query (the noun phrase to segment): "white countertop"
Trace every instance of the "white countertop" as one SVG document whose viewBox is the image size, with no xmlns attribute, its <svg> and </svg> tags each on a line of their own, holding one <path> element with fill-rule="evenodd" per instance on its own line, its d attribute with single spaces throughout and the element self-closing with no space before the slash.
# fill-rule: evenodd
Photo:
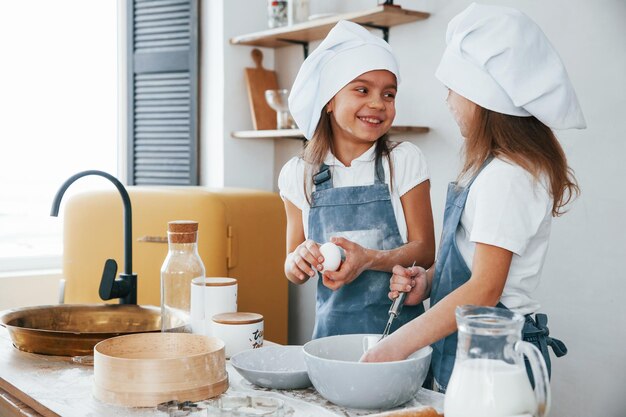
<svg viewBox="0 0 626 417">
<path fill-rule="evenodd" d="M 0 326 L 0 390 L 6 391 L 44 416 L 79 417 L 122 417 L 167 416 L 166 412 L 159 411 L 155 408 L 130 408 L 110 406 L 94 398 L 92 394 L 93 367 L 73 363 L 70 358 L 40 355 L 22 352 L 14 348 L 6 329 Z M 299 390 L 274 390 L 257 387 L 246 380 L 227 362 L 226 366 L 229 376 L 229 388 L 226 394 L 277 397 L 285 402 L 286 416 L 303 417 L 311 417 L 362 416 L 376 413 L 382 410 L 362 410 L 348 409 L 334 405 L 320 396 L 314 388 Z M 401 407 L 431 406 L 441 412 L 443 407 L 443 395 L 427 390 L 421 389 L 413 400 Z"/>
</svg>

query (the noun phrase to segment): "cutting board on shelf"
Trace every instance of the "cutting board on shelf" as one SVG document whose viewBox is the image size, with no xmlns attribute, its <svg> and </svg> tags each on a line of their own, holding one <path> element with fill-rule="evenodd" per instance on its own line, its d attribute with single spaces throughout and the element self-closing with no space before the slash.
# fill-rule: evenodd
<svg viewBox="0 0 626 417">
<path fill-rule="evenodd" d="M 262 62 L 263 58 L 261 50 L 254 48 L 251 53 L 252 58 L 255 64 L 255 68 L 245 68 L 245 76 L 249 99 L 250 109 L 255 130 L 274 130 L 277 126 L 276 113 L 268 104 L 265 98 L 265 91 L 269 89 L 277 89 L 278 87 L 276 72 L 263 68 Z"/>
</svg>

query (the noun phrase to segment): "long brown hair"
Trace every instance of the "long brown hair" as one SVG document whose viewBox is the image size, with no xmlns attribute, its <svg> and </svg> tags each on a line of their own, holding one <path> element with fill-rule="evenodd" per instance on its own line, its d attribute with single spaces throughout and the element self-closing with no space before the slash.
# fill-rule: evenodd
<svg viewBox="0 0 626 417">
<path fill-rule="evenodd" d="M 304 180 L 304 185 L 305 195 L 308 203 L 311 204 L 311 194 L 313 186 L 312 178 L 318 171 L 320 166 L 325 159 L 329 151 L 334 154 L 334 144 L 331 123 L 331 117 L 324 107 L 321 112 L 320 119 L 312 138 L 306 142 L 301 156 L 305 163 Z M 376 159 L 386 158 L 389 164 L 390 174 L 390 188 L 392 188 L 393 170 L 390 154 L 397 144 L 389 140 L 386 134 L 376 141 L 375 155 Z"/>
<path fill-rule="evenodd" d="M 465 143 L 463 166 L 459 178 L 465 178 L 474 174 L 489 156 L 502 157 L 518 165 L 528 171 L 538 182 L 545 177 L 553 200 L 552 209 L 552 215 L 556 217 L 565 213 L 564 207 L 574 198 L 581 194 L 572 169 L 568 166 L 565 153 L 551 129 L 533 116 L 527 117 L 519 117 L 491 111 L 480 106 L 476 106 L 472 125 Z"/>
</svg>

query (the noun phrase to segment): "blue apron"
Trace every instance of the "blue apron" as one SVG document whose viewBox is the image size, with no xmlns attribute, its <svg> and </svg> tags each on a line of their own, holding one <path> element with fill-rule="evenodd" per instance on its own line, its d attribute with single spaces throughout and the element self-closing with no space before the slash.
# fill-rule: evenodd
<svg viewBox="0 0 626 417">
<path fill-rule="evenodd" d="M 329 241 L 332 236 L 341 236 L 369 249 L 384 250 L 391 250 L 403 245 L 392 206 L 389 189 L 384 180 L 384 171 L 380 158 L 376 158 L 375 167 L 375 183 L 371 185 L 333 188 L 330 169 L 327 165 L 322 164 L 319 171 L 313 178 L 315 189 L 313 193 L 309 217 L 309 238 L 320 244 Z M 379 334 L 383 332 L 388 319 L 388 313 L 391 303 L 388 296 L 391 273 L 379 271 L 367 270 L 350 283 L 335 291 L 324 286 L 320 277 L 317 284 L 316 315 L 313 338 L 344 334 L 370 333 Z M 405 306 L 392 327 L 392 331 L 423 313 L 425 307 L 421 304 L 414 306 Z"/>
<path fill-rule="evenodd" d="M 442 233 L 430 298 L 431 306 L 435 304 L 469 280 L 471 276 L 471 272 L 464 260 L 458 248 L 456 240 L 456 234 L 471 186 L 478 175 L 493 158 L 491 157 L 486 160 L 478 171 L 465 187 L 461 187 L 452 182 L 448 186 Z M 437 391 L 445 392 L 454 365 L 457 346 L 457 332 L 432 344 L 433 350 L 430 369 Z M 521 334 L 524 340 L 532 343 L 540 349 L 543 355 L 550 374 L 551 365 L 547 345 L 551 346 L 557 357 L 567 354 L 567 349 L 561 341 L 548 337 L 547 318 L 546 314 L 537 314 L 535 320 L 528 314 Z M 502 303 L 498 303 L 496 307 L 507 308 Z M 527 361 L 526 367 L 531 377 L 529 364 Z"/>
</svg>

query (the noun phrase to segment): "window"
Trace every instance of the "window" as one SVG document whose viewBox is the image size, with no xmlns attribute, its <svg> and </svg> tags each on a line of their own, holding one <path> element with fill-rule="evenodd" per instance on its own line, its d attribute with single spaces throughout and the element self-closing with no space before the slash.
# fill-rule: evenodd
<svg viewBox="0 0 626 417">
<path fill-rule="evenodd" d="M 130 0 L 128 4 L 128 90 L 128 183 L 134 185 L 199 185 L 198 165 L 198 135 L 199 19 L 199 0 L 178 0 L 156 1 Z"/>
<path fill-rule="evenodd" d="M 58 188 L 70 176 L 85 169 L 99 169 L 117 176 L 118 145 L 117 106 L 118 102 L 117 59 L 117 2 L 112 0 L 66 0 L 60 1 L 38 0 L 5 0 L 0 3 L 0 41 L 3 61 L 0 72 L 0 272 L 60 267 L 62 244 L 62 215 L 57 219 L 49 216 L 52 200 Z M 110 187 L 109 182 L 93 176 L 80 180 L 71 187 L 68 194 L 87 188 Z"/>
</svg>

